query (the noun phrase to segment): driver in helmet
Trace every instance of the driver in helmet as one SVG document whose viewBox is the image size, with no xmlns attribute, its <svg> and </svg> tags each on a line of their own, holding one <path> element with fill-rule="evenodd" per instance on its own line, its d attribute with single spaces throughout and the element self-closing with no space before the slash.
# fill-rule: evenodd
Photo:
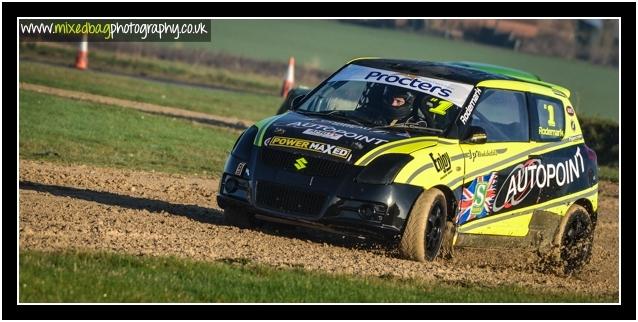
<svg viewBox="0 0 638 322">
<path fill-rule="evenodd" d="M 415 95 L 408 90 L 398 87 L 388 86 L 384 89 L 381 110 L 381 116 L 383 117 L 387 124 L 392 124 L 405 122 L 412 116 L 415 97 Z"/>
<path fill-rule="evenodd" d="M 406 122 L 413 114 L 413 107 L 415 99 L 415 95 L 408 90 L 403 88 L 387 85 L 381 94 L 381 102 L 374 104 L 365 104 L 361 107 L 356 109 L 352 115 L 358 118 L 365 120 L 376 126 L 382 126 Z"/>
</svg>

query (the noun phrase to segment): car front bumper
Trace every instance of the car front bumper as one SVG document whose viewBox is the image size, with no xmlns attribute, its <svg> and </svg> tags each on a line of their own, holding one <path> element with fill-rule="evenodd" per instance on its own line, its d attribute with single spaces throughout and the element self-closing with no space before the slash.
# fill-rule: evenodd
<svg viewBox="0 0 638 322">
<path fill-rule="evenodd" d="M 392 183 L 387 185 L 359 183 L 354 179 L 362 168 L 351 166 L 340 176 L 331 177 L 311 176 L 254 162 L 248 176 L 231 174 L 233 166 L 223 174 L 216 203 L 222 208 L 231 207 L 240 207 L 268 219 L 346 233 L 369 235 L 384 238 L 394 237 L 402 233 L 405 222 L 414 202 L 423 189 L 412 185 Z"/>
</svg>

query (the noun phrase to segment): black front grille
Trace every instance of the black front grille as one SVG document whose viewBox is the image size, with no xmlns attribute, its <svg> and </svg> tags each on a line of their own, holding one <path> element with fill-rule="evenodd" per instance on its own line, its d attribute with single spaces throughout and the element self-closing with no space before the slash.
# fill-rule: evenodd
<svg viewBox="0 0 638 322">
<path fill-rule="evenodd" d="M 295 153 L 267 148 L 263 148 L 261 154 L 261 160 L 267 165 L 278 168 L 311 176 L 332 177 L 343 176 L 350 166 L 345 162 L 341 162 Z M 307 162 L 304 169 L 300 169 L 295 168 L 298 159 L 303 157 Z"/>
<path fill-rule="evenodd" d="M 290 214 L 310 216 L 315 216 L 319 214 L 327 196 L 320 193 L 300 190 L 299 188 L 291 187 L 265 181 L 257 181 L 256 201 L 258 206 Z"/>
</svg>

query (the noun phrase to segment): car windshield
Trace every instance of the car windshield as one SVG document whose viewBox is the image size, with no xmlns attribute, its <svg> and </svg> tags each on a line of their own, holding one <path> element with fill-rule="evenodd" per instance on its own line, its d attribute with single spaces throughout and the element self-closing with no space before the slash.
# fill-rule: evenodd
<svg viewBox="0 0 638 322">
<path fill-rule="evenodd" d="M 344 121 L 374 127 L 405 129 L 429 129 L 436 133 L 444 132 L 454 121 L 459 113 L 464 102 L 472 88 L 470 85 L 428 78 L 356 65 L 349 65 L 330 79 L 319 88 L 298 107 L 297 112 L 329 117 L 338 118 Z"/>
</svg>

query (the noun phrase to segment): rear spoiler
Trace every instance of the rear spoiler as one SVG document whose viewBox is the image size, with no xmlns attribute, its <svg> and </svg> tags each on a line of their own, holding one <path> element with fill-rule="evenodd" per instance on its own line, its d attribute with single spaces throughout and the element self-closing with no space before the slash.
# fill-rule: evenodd
<svg viewBox="0 0 638 322">
<path fill-rule="evenodd" d="M 559 95 L 569 98 L 571 93 L 567 88 L 558 85 L 545 82 L 540 79 L 540 77 L 532 73 L 521 70 L 508 67 L 475 62 L 463 61 L 454 61 L 450 62 L 445 62 L 448 64 L 479 70 L 484 72 L 506 76 L 518 80 L 543 86 L 553 89 Z"/>
<path fill-rule="evenodd" d="M 567 98 L 570 98 L 571 92 L 567 88 L 554 84 L 545 82 L 538 80 L 534 80 L 518 77 L 512 77 L 523 81 L 551 88 L 554 92 L 558 92 L 556 94 L 563 96 Z"/>
</svg>

